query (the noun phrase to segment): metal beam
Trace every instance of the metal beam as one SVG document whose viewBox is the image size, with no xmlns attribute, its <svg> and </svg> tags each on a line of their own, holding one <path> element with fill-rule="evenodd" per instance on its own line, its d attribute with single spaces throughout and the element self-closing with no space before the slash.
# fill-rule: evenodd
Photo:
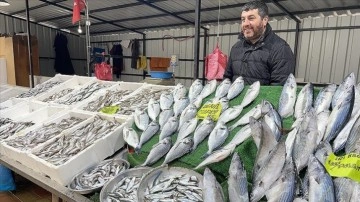
<svg viewBox="0 0 360 202">
<path fill-rule="evenodd" d="M 201 18 L 200 14 L 201 4 L 201 0 L 196 0 L 195 21 L 195 27 L 194 46 L 194 72 L 193 76 L 194 80 L 199 78 L 199 60 L 200 42 L 200 32 Z M 208 29 L 203 29 L 206 30 Z"/>
<path fill-rule="evenodd" d="M 33 10 L 44 7 L 48 6 L 50 4 L 45 3 L 43 4 L 41 4 L 37 6 L 31 7 L 30 6 L 29 11 L 32 10 Z M 14 15 L 19 14 L 27 11 L 25 10 L 27 9 L 23 9 L 23 10 L 16 11 L 12 13 L 8 14 L 10 15 Z M 57 0 L 52 3 L 58 3 L 66 1 L 67 0 Z"/>
<path fill-rule="evenodd" d="M 291 13 L 276 0 L 271 0 L 273 4 L 274 4 L 281 10 L 285 13 L 292 19 L 296 22 L 300 23 L 300 20 Z"/>
<path fill-rule="evenodd" d="M 26 5 L 26 9 L 27 27 L 27 39 L 28 51 L 29 69 L 31 81 L 30 82 L 31 85 L 29 86 L 32 88 L 34 88 L 34 78 L 33 69 L 32 52 L 31 36 L 30 23 L 29 5 L 29 0 L 27 0 L 25 1 Z"/>
<path fill-rule="evenodd" d="M 97 20 L 101 21 L 101 22 L 110 24 L 115 26 L 118 27 L 131 31 L 136 33 L 143 34 L 143 33 L 134 29 L 129 28 L 125 27 L 124 26 L 109 22 L 100 18 L 92 16 L 88 16 L 90 17 Z M 59 5 L 55 3 L 51 2 L 47 0 L 38 0 L 44 2 L 63 9 L 66 10 L 71 11 L 72 13 L 72 9 L 65 7 L 66 6 Z"/>
<path fill-rule="evenodd" d="M 142 2 L 142 3 L 147 5 L 148 6 L 160 11 L 165 13 L 169 15 L 184 21 L 190 23 L 190 24 L 194 24 L 195 23 L 191 21 L 179 16 L 172 13 L 155 5 L 153 5 L 153 4 L 143 0 L 138 0 L 136 1 Z M 201 28 L 206 29 L 208 28 L 201 26 Z"/>
<path fill-rule="evenodd" d="M 92 14 L 100 12 L 108 11 L 113 10 L 125 8 L 136 6 L 142 5 L 143 4 L 139 2 L 135 2 L 135 3 L 124 4 L 116 6 L 108 7 L 97 9 L 91 10 L 91 12 Z M 43 22 L 47 21 L 51 21 L 65 18 L 70 17 L 73 15 L 71 14 L 67 14 L 69 15 L 64 15 L 56 17 L 40 20 Z M 155 3 L 156 2 L 167 1 L 165 0 L 152 0 L 151 2 Z M 115 20 L 118 22 L 119 22 L 119 20 Z M 112 21 L 110 22 L 114 22 L 116 21 Z"/>
</svg>

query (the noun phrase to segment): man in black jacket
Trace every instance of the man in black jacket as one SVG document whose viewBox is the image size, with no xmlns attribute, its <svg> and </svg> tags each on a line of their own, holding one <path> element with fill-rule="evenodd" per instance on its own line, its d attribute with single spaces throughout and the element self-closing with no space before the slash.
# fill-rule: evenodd
<svg viewBox="0 0 360 202">
<path fill-rule="evenodd" d="M 277 85 L 284 84 L 289 74 L 294 73 L 295 65 L 295 59 L 291 49 L 287 43 L 273 32 L 271 27 L 268 23 L 268 8 L 264 2 L 260 1 L 254 1 L 246 4 L 242 7 L 241 18 L 241 32 L 239 38 L 240 40 L 232 47 L 229 58 L 226 70 L 224 74 L 224 78 L 228 78 L 234 81 L 237 77 L 242 76 L 246 84 L 251 84 L 256 81 L 260 81 L 261 85 Z"/>
</svg>

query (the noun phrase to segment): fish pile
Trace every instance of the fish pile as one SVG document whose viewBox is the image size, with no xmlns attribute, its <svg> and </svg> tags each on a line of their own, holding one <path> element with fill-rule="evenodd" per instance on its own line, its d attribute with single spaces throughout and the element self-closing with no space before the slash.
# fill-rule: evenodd
<svg viewBox="0 0 360 202">
<path fill-rule="evenodd" d="M 133 91 L 125 90 L 116 90 L 118 91 L 112 90 L 107 90 L 105 95 L 100 96 L 99 98 L 95 100 L 88 103 L 88 105 L 83 108 L 83 110 L 95 112 L 99 111 L 102 108 L 108 106 L 110 106 L 120 101 L 125 96 L 131 93 Z"/>
<path fill-rule="evenodd" d="M 72 189 L 77 190 L 83 190 L 92 189 L 96 188 L 101 187 L 107 182 L 113 178 L 127 169 L 128 169 L 128 165 L 122 161 L 111 160 L 102 163 L 91 169 L 75 177 L 73 181 L 70 186 Z"/>
<path fill-rule="evenodd" d="M 78 90 L 74 91 L 63 98 L 55 102 L 60 104 L 71 105 L 75 103 L 77 103 L 88 98 L 89 97 L 94 93 L 101 89 L 110 87 L 112 85 L 107 83 L 102 84 L 98 82 L 94 82 L 82 88 L 81 88 Z"/>
<path fill-rule="evenodd" d="M 162 176 L 155 178 L 153 182 L 148 182 L 148 186 L 144 193 L 145 201 L 153 202 L 158 201 L 187 201 L 192 202 L 203 201 L 203 193 L 202 189 L 199 185 L 199 179 L 195 176 L 190 176 L 186 174 L 180 174 L 176 175 L 166 176 Z"/>
<path fill-rule="evenodd" d="M 0 105 L 0 111 L 8 108 L 9 107 L 4 107 L 6 106 L 2 107 Z"/>
<path fill-rule="evenodd" d="M 152 97 L 155 101 L 159 99 L 162 93 L 172 91 L 172 89 L 162 89 L 147 88 L 143 89 L 135 95 L 128 98 L 124 100 L 119 101 L 116 105 L 119 105 L 120 109 L 117 112 L 117 114 L 130 115 L 134 112 L 136 108 L 140 109 L 141 110 L 145 109 L 147 107 L 150 100 Z"/>
<path fill-rule="evenodd" d="M 86 124 L 69 134 L 65 134 L 58 137 L 53 140 L 43 147 L 37 151 L 34 151 L 33 154 L 55 165 L 60 165 L 64 163 L 77 154 L 93 144 L 97 139 L 101 138 L 110 133 L 122 124 L 114 120 L 111 121 L 103 119 L 99 116 L 95 116 L 94 120 Z"/>
<path fill-rule="evenodd" d="M 106 198 L 110 201 L 119 202 L 124 201 L 135 202 L 138 200 L 137 195 L 137 191 L 140 184 L 141 180 L 145 174 L 145 172 L 141 177 L 135 176 L 126 176 L 115 185 L 115 189 L 113 191 L 106 193 Z"/>
<path fill-rule="evenodd" d="M 65 88 L 67 89 L 64 89 L 59 92 L 55 93 L 52 95 L 44 99 L 43 102 L 49 102 L 54 101 L 61 98 L 70 93 L 75 89 L 69 88 Z"/>
<path fill-rule="evenodd" d="M 27 150 L 33 148 L 42 143 L 48 140 L 49 140 L 62 132 L 62 131 L 72 127 L 77 124 L 83 121 L 85 119 L 82 119 L 74 117 L 70 117 L 69 119 L 63 119 L 58 123 L 54 123 L 54 122 L 46 124 L 35 130 L 31 131 L 30 131 L 23 136 L 19 136 L 15 138 L 5 141 L 7 145 L 16 148 L 23 150 Z"/>
<path fill-rule="evenodd" d="M 24 98 L 33 97 L 50 89 L 59 84 L 63 83 L 63 81 L 48 81 L 41 84 L 36 85 L 35 87 L 30 89 L 29 91 L 20 94 L 15 98 Z"/>
<path fill-rule="evenodd" d="M 22 130 L 31 126 L 35 124 L 32 122 L 11 122 L 9 123 L 1 129 L 0 130 L 0 139 L 2 140 L 6 139 L 11 136 Z"/>
<path fill-rule="evenodd" d="M 8 118 L 0 118 L 0 127 L 5 125 L 6 124 L 7 124 L 12 122 L 12 120 Z"/>
</svg>

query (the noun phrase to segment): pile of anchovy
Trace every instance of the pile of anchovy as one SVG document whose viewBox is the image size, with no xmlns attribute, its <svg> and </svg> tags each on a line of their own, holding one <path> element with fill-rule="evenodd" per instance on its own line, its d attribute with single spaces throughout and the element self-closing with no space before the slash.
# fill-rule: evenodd
<svg viewBox="0 0 360 202">
<path fill-rule="evenodd" d="M 4 126 L 4 125 L 12 122 L 12 120 L 8 118 L 0 118 L 0 126 Z"/>
<path fill-rule="evenodd" d="M 72 92 L 75 89 L 69 88 L 65 88 L 67 89 L 64 89 L 59 92 L 55 93 L 52 95 L 43 100 L 43 102 L 48 102 L 56 100 L 63 97 L 64 96 Z"/>
<path fill-rule="evenodd" d="M 191 176 L 184 174 L 180 175 L 166 176 L 159 178 L 155 178 L 153 182 L 149 182 L 149 186 L 145 191 L 145 201 L 158 201 L 162 200 L 183 201 L 203 201 L 203 194 L 202 189 L 199 185 L 199 179 L 195 176 Z"/>
<path fill-rule="evenodd" d="M 106 197 L 111 201 L 117 202 L 124 201 L 134 202 L 137 201 L 137 190 L 140 184 L 141 180 L 144 175 L 140 177 L 133 176 L 129 176 L 125 177 L 114 187 L 116 187 L 113 192 L 108 192 Z"/>
<path fill-rule="evenodd" d="M 35 124 L 32 122 L 9 122 L 6 128 L 5 126 L 0 132 L 0 139 L 2 140 L 7 138 L 24 129 L 33 125 Z"/>
<path fill-rule="evenodd" d="M 72 188 L 76 190 L 83 190 L 101 187 L 108 181 L 115 177 L 116 176 L 120 173 L 124 171 L 128 168 L 127 164 L 121 161 L 112 160 L 104 163 L 102 163 L 95 167 L 95 168 L 84 173 L 79 176 L 75 177 L 74 181 L 70 188 Z"/>
<path fill-rule="evenodd" d="M 81 101 L 86 99 L 94 93 L 101 89 L 110 87 L 111 84 L 101 84 L 97 82 L 94 82 L 89 85 L 78 90 L 73 92 L 67 96 L 60 100 L 56 101 L 56 103 L 68 105 L 72 105 L 73 104 Z"/>
<path fill-rule="evenodd" d="M 88 123 L 69 134 L 65 134 L 55 139 L 45 146 L 38 151 L 35 151 L 33 154 L 55 165 L 60 165 L 64 163 L 68 160 L 94 143 L 97 139 L 101 138 L 115 130 L 115 129 L 122 124 L 114 120 L 110 121 L 102 118 L 97 115 L 92 122 Z"/>
<path fill-rule="evenodd" d="M 113 91 L 108 90 L 105 95 L 101 96 L 97 99 L 93 101 L 89 102 L 89 103 L 86 107 L 82 108 L 87 111 L 97 112 L 98 111 L 102 108 L 104 107 L 113 105 L 113 104 L 118 102 L 125 96 L 131 93 L 132 91 L 127 90 L 123 90 Z"/>
<path fill-rule="evenodd" d="M 62 132 L 62 131 L 72 127 L 77 124 L 84 120 L 79 118 L 73 117 L 68 118 L 70 119 L 63 119 L 58 123 L 50 123 L 46 124 L 39 128 L 33 131 L 28 132 L 26 135 L 16 137 L 16 138 L 5 141 L 7 145 L 12 146 L 10 147 L 18 148 L 22 150 L 25 150 L 33 148 L 38 145 L 54 137 Z"/>
<path fill-rule="evenodd" d="M 49 81 L 44 83 L 36 85 L 35 87 L 26 92 L 20 94 L 15 98 L 23 98 L 32 97 L 44 92 L 57 85 L 62 83 L 64 81 Z"/>
<path fill-rule="evenodd" d="M 117 103 L 120 107 L 119 112 L 118 110 L 117 114 L 131 115 L 134 112 L 136 108 L 138 108 L 142 110 L 146 108 L 148 105 L 149 100 L 152 98 L 156 100 L 160 99 L 160 95 L 164 92 L 172 92 L 172 89 L 158 89 L 146 88 L 137 94 L 124 100 Z"/>
</svg>

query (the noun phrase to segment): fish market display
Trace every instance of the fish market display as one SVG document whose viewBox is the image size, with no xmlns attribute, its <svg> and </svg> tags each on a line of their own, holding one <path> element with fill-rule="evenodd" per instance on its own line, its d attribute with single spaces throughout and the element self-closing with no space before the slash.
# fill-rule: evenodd
<svg viewBox="0 0 360 202">
<path fill-rule="evenodd" d="M 75 89 L 69 88 L 65 88 L 67 89 L 64 89 L 59 92 L 55 93 L 52 95 L 42 100 L 43 102 L 47 102 L 54 101 L 61 98 L 70 93 Z"/>
<path fill-rule="evenodd" d="M 125 96 L 131 93 L 131 91 L 127 90 L 116 90 L 118 91 L 112 90 L 107 90 L 105 95 L 100 96 L 100 97 L 95 100 L 88 103 L 88 105 L 83 108 L 83 110 L 95 112 L 99 111 L 100 109 L 104 107 L 111 106 L 116 103 L 120 101 Z"/>
<path fill-rule="evenodd" d="M 81 191 L 101 187 L 107 182 L 113 178 L 127 169 L 128 169 L 129 165 L 126 161 L 119 160 L 113 159 L 115 160 L 107 160 L 100 163 L 99 165 L 92 167 L 74 178 L 72 182 L 68 187 L 76 191 L 77 190 Z"/>
<path fill-rule="evenodd" d="M 152 171 L 145 176 L 140 184 L 138 191 L 138 200 L 143 201 L 153 202 L 160 201 L 180 201 L 197 202 L 207 201 L 203 199 L 202 183 L 203 184 L 201 176 L 193 171 L 191 173 L 182 170 L 188 170 L 186 169 L 174 167 L 170 168 L 165 167 L 161 167 Z"/>
<path fill-rule="evenodd" d="M 296 100 L 296 94 L 297 86 L 294 75 L 292 74 L 291 73 L 288 77 L 284 86 L 281 93 L 279 102 L 279 106 L 278 110 L 281 117 L 286 118 L 292 115 L 293 115 L 295 102 Z"/>
<path fill-rule="evenodd" d="M 35 87 L 30 89 L 29 91 L 20 94 L 15 98 L 24 98 L 33 97 L 48 90 L 53 87 L 62 83 L 64 82 L 62 81 L 48 81 L 41 84 L 36 85 Z"/>
<path fill-rule="evenodd" d="M 20 131 L 33 125 L 35 124 L 32 122 L 11 122 L 2 128 L 0 128 L 0 140 L 2 140 L 6 139 L 11 136 Z"/>
<path fill-rule="evenodd" d="M 59 100 L 55 101 L 55 102 L 59 104 L 72 105 L 79 102 L 84 100 L 91 96 L 94 93 L 100 90 L 101 89 L 110 87 L 110 84 L 101 84 L 97 82 L 94 82 L 89 85 L 81 88 L 78 90 L 74 91 L 63 98 Z"/>
<path fill-rule="evenodd" d="M 43 147 L 37 151 L 34 151 L 33 154 L 55 165 L 60 165 L 64 163 L 77 154 L 90 146 L 98 139 L 103 137 L 110 133 L 122 124 L 114 120 L 110 121 L 102 118 L 98 116 L 96 116 L 93 121 L 88 123 L 77 129 L 73 132 L 69 134 L 66 134 L 56 138 Z"/>
<path fill-rule="evenodd" d="M 70 117 L 69 119 L 63 119 L 58 123 L 51 123 L 45 124 L 39 128 L 35 130 L 31 131 L 27 133 L 23 136 L 19 136 L 15 138 L 6 141 L 6 144 L 12 147 L 17 148 L 23 150 L 27 150 L 33 148 L 38 145 L 48 140 L 49 140 L 62 132 L 62 131 L 72 127 L 77 124 L 83 121 L 85 119 L 82 119 L 74 117 Z"/>
<path fill-rule="evenodd" d="M 136 108 L 139 108 L 140 110 L 144 110 L 148 105 L 150 99 L 152 98 L 155 100 L 159 100 L 160 97 L 162 93 L 171 92 L 172 92 L 172 89 L 160 89 L 148 88 L 144 88 L 136 94 L 132 96 L 122 100 L 115 104 L 121 108 L 117 111 L 117 114 L 130 115 L 134 112 Z"/>
</svg>

